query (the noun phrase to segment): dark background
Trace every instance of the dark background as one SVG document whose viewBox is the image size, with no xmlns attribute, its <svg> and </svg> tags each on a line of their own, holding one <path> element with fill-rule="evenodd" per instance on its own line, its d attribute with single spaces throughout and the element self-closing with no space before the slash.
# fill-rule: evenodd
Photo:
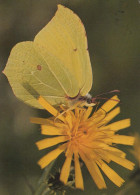
<svg viewBox="0 0 140 195">
<path fill-rule="evenodd" d="M 121 114 L 117 119 L 131 117 L 132 124 L 128 131 L 124 130 L 123 132 L 130 135 L 140 131 L 139 126 L 139 117 L 140 103 L 139 105 L 140 93 L 139 89 L 140 83 L 140 4 L 138 0 L 64 0 L 60 1 L 52 0 L 0 0 L 0 72 L 4 69 L 10 52 L 13 46 L 17 43 L 22 41 L 33 40 L 34 36 L 50 21 L 56 11 L 58 2 L 70 8 L 79 15 L 85 26 L 88 39 L 90 56 L 93 69 L 93 87 L 91 93 L 94 96 L 103 92 L 118 89 L 121 91 L 119 95 L 121 102 Z M 36 163 L 46 151 L 39 152 L 35 146 L 35 142 L 42 138 L 39 130 L 39 126 L 28 123 L 31 116 L 42 116 L 47 117 L 47 113 L 38 110 L 30 107 L 21 102 L 14 96 L 6 77 L 0 73 L 0 195 L 30 195 L 29 182 L 34 189 L 42 173 L 42 171 Z M 95 185 L 85 167 L 83 172 L 85 183 L 85 192 L 77 191 L 71 192 L 74 194 L 84 194 L 111 195 L 121 190 L 116 187 L 105 177 L 109 189 L 104 191 L 99 191 Z M 131 172 L 112 163 L 112 167 L 123 177 L 127 180 L 126 184 L 120 189 L 126 188 Z M 128 159 L 135 161 L 131 155 L 128 155 Z M 131 147 L 125 147 L 125 151 L 129 151 Z M 135 194 L 131 190 L 126 194 Z"/>
</svg>

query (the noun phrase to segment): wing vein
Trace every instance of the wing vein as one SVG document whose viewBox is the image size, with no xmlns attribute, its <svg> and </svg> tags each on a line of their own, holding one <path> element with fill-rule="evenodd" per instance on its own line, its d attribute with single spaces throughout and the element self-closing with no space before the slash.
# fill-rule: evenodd
<svg viewBox="0 0 140 195">
<path fill-rule="evenodd" d="M 41 54 L 40 52 L 40 54 L 41 56 L 48 66 L 49 69 L 59 84 L 61 88 L 62 88 L 65 93 L 66 95 L 67 93 L 67 92 L 60 81 L 59 80 L 54 72 L 51 68 L 51 67 L 47 61 Z"/>
</svg>

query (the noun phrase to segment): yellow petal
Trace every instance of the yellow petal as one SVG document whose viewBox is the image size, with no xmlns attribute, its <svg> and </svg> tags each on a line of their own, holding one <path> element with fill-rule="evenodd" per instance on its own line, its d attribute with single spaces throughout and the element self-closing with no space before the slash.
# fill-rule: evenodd
<svg viewBox="0 0 140 195">
<path fill-rule="evenodd" d="M 101 160 L 98 162 L 97 163 L 99 166 L 110 180 L 116 185 L 120 187 L 124 182 L 124 180 L 112 169 L 105 163 Z"/>
<path fill-rule="evenodd" d="M 116 106 L 120 101 L 116 95 L 111 98 L 100 107 L 107 112 L 108 112 Z"/>
<path fill-rule="evenodd" d="M 117 156 L 110 153 L 107 154 L 111 160 L 124 167 L 130 170 L 133 170 L 134 168 L 134 163 L 133 163 L 130 161 L 124 158 L 121 158 Z"/>
<path fill-rule="evenodd" d="M 79 127 L 80 119 L 78 118 L 75 122 L 75 124 L 73 126 L 73 133 L 76 134 L 76 132 L 77 132 Z"/>
<path fill-rule="evenodd" d="M 112 138 L 112 142 L 114 143 L 126 145 L 133 145 L 134 143 L 135 138 L 132 136 L 118 135 L 114 135 Z"/>
<path fill-rule="evenodd" d="M 52 106 L 51 106 L 41 95 L 38 100 L 38 101 L 43 107 L 44 108 L 54 116 L 57 116 L 58 115 L 58 111 Z"/>
<path fill-rule="evenodd" d="M 72 116 L 69 110 L 66 114 L 65 120 L 69 126 L 70 130 L 71 129 L 73 125 L 72 122 Z"/>
<path fill-rule="evenodd" d="M 82 122 L 83 121 L 87 120 L 91 113 L 93 109 L 93 107 L 88 107 L 88 108 L 85 112 L 82 118 Z"/>
<path fill-rule="evenodd" d="M 84 190 L 84 187 L 82 174 L 80 165 L 79 160 L 78 154 L 76 152 L 74 155 L 75 170 L 75 182 L 76 188 L 78 188 L 82 190 Z"/>
<path fill-rule="evenodd" d="M 104 127 L 107 129 L 109 129 L 115 131 L 115 132 L 121 129 L 122 129 L 126 128 L 130 126 L 130 119 L 123 119 L 125 120 L 121 120 L 113 123 L 106 126 Z"/>
<path fill-rule="evenodd" d="M 67 128 L 67 125 L 65 123 L 61 122 L 56 122 L 56 121 L 52 124 L 59 128 Z"/>
<path fill-rule="evenodd" d="M 86 110 L 87 109 L 80 109 L 79 117 L 80 119 L 81 120 Z"/>
<path fill-rule="evenodd" d="M 93 113 L 92 117 L 91 117 L 87 120 L 88 124 L 90 120 L 91 125 L 96 124 L 102 121 L 103 121 L 103 120 L 106 116 L 106 112 L 104 110 L 100 109 L 98 111 Z"/>
<path fill-rule="evenodd" d="M 77 107 L 75 109 L 75 117 L 78 118 L 79 118 L 79 113 L 80 109 L 81 108 Z"/>
<path fill-rule="evenodd" d="M 67 156 L 65 161 L 61 170 L 60 177 L 60 181 L 62 181 L 65 185 L 67 183 L 70 171 L 71 162 L 72 158 L 72 154 L 70 152 Z"/>
<path fill-rule="evenodd" d="M 43 108 L 44 108 L 54 116 L 56 117 L 57 115 L 57 118 L 62 119 L 60 120 L 64 121 L 64 119 L 62 115 L 52 106 L 51 107 L 51 103 L 50 105 L 41 95 L 38 100 L 38 101 L 40 104 L 40 106 L 41 104 Z"/>
<path fill-rule="evenodd" d="M 57 136 L 59 137 L 50 138 L 46 138 L 40 141 L 36 142 L 36 144 L 39 150 L 47 148 L 55 145 L 59 143 L 67 141 L 69 138 L 65 136 Z"/>
<path fill-rule="evenodd" d="M 117 148 L 111 147 L 108 146 L 106 149 L 107 150 L 112 153 L 113 153 L 117 156 L 122 157 L 120 158 L 125 158 L 126 155 L 127 154 Z"/>
<path fill-rule="evenodd" d="M 107 152 L 101 149 L 95 150 L 95 151 L 98 155 L 99 153 L 100 158 L 105 161 L 105 162 L 110 163 L 111 159 Z"/>
<path fill-rule="evenodd" d="M 110 112 L 108 113 L 107 114 L 104 119 L 100 121 L 99 126 L 107 124 L 109 122 L 120 113 L 120 107 L 118 107 L 114 109 Z"/>
<path fill-rule="evenodd" d="M 67 145 L 68 144 L 64 144 L 60 146 L 56 149 L 50 152 L 39 160 L 38 163 L 39 164 L 41 168 L 45 168 L 49 163 L 55 159 L 66 149 Z"/>
<path fill-rule="evenodd" d="M 89 172 L 93 179 L 99 189 L 107 188 L 104 180 L 99 169 L 96 164 L 93 160 L 87 158 L 82 151 L 79 151 L 80 156 L 84 162 L 86 166 L 87 167 Z"/>
<path fill-rule="evenodd" d="M 41 125 L 41 134 L 46 135 L 64 135 L 64 131 L 61 129 L 57 127 L 49 125 Z"/>
<path fill-rule="evenodd" d="M 31 117 L 30 120 L 31 123 L 40 124 L 45 124 L 43 125 L 48 124 L 52 123 L 53 122 L 48 119 L 43 118 Z"/>
</svg>

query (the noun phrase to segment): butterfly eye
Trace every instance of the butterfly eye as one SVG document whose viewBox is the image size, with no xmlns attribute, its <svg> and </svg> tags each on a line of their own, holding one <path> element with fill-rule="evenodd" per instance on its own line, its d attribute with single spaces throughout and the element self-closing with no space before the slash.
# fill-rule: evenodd
<svg viewBox="0 0 140 195">
<path fill-rule="evenodd" d="M 87 101 L 88 104 L 91 104 L 92 103 L 92 99 L 90 98 L 88 98 Z"/>
</svg>

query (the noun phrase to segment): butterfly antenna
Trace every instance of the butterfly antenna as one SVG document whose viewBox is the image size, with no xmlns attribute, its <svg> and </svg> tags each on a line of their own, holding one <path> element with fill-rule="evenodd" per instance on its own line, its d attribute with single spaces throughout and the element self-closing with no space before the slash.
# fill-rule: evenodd
<svg viewBox="0 0 140 195">
<path fill-rule="evenodd" d="M 110 100 L 118 102 L 120 102 L 120 100 L 113 99 L 111 98 L 99 97 L 94 97 L 96 98 L 92 98 L 92 103 L 95 103 L 97 99 L 98 100 Z"/>
<path fill-rule="evenodd" d="M 96 96 L 95 97 L 95 98 L 100 96 L 112 93 L 120 93 L 120 90 L 111 90 L 113 91 L 105 92 Z"/>
<path fill-rule="evenodd" d="M 92 99 L 92 103 L 95 103 L 97 99 L 98 100 L 110 100 L 120 102 L 119 100 L 114 99 L 110 98 L 112 99 L 105 97 L 99 97 L 106 94 L 117 93 L 121 92 L 118 90 L 111 90 L 113 91 L 106 92 L 98 95 L 93 98 Z"/>
</svg>

